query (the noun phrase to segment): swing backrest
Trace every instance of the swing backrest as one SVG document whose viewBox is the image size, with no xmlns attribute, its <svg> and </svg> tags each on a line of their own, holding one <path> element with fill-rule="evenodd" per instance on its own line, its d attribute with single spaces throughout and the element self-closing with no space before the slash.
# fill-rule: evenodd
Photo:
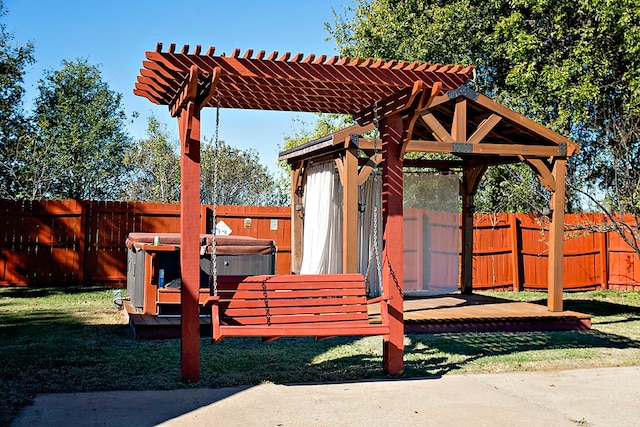
<svg viewBox="0 0 640 427">
<path fill-rule="evenodd" d="M 220 323 L 224 325 L 256 325 L 317 324 L 328 322 L 346 324 L 352 323 L 359 324 L 368 322 L 367 304 L 364 279 L 361 274 L 332 274 L 326 275 L 268 275 L 241 277 L 235 276 L 219 276 L 218 281 L 219 311 Z"/>
</svg>

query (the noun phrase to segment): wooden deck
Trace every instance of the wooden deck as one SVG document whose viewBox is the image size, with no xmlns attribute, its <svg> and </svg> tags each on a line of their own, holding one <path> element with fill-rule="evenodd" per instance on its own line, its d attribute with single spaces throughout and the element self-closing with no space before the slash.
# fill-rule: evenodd
<svg viewBox="0 0 640 427">
<path fill-rule="evenodd" d="M 452 294 L 441 296 L 404 300 L 405 333 L 485 332 L 494 332 L 507 331 L 511 332 L 569 330 L 583 330 L 591 328 L 591 316 L 573 311 L 549 312 L 546 306 L 532 303 L 516 302 L 477 294 L 469 295 Z M 180 316 L 160 316 L 139 314 L 129 303 L 125 303 L 126 312 L 135 337 L 139 339 L 153 339 L 176 338 L 180 336 Z M 210 319 L 206 316 L 200 316 L 200 332 L 203 337 L 210 336 Z M 371 322 L 379 321 L 379 315 L 375 305 L 370 312 Z"/>
</svg>

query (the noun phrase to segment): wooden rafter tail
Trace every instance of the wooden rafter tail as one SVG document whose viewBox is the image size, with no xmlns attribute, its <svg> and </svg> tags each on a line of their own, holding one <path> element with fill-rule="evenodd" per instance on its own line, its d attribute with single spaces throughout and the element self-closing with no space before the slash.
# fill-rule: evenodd
<svg viewBox="0 0 640 427">
<path fill-rule="evenodd" d="M 436 80 L 431 87 L 428 97 L 424 96 L 418 108 L 418 112 L 421 112 L 429 108 L 433 102 L 435 98 L 443 93 L 442 82 Z M 427 93 L 425 90 L 425 95 Z"/>
<path fill-rule="evenodd" d="M 157 98 L 157 99 L 148 92 L 148 91 L 137 88 L 133 90 L 133 93 L 138 96 L 142 96 L 142 97 L 146 98 L 153 103 L 158 105 L 162 105 L 162 100 L 161 98 Z"/>
<path fill-rule="evenodd" d="M 170 71 L 175 72 L 183 72 L 185 71 L 176 65 L 169 59 L 171 57 L 167 53 L 163 53 L 154 51 L 148 51 L 144 54 L 147 60 L 160 64 L 161 64 Z"/>
</svg>

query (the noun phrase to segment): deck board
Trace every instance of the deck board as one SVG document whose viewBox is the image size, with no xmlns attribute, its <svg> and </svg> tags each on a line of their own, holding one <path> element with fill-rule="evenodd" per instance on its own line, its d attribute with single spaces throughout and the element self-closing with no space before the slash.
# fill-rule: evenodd
<svg viewBox="0 0 640 427">
<path fill-rule="evenodd" d="M 440 296 L 404 300 L 405 333 L 485 332 L 517 332 L 563 330 L 582 330 L 591 328 L 591 316 L 573 311 L 549 312 L 546 306 L 534 303 L 518 302 L 476 294 L 471 295 L 452 294 Z M 135 337 L 141 339 L 164 338 L 179 338 L 181 329 L 179 316 L 156 316 L 137 313 L 130 303 L 126 303 L 125 307 Z M 201 336 L 210 336 L 210 321 L 208 317 L 200 316 Z M 372 322 L 380 322 L 379 306 L 374 304 L 370 308 L 369 315 Z"/>
</svg>

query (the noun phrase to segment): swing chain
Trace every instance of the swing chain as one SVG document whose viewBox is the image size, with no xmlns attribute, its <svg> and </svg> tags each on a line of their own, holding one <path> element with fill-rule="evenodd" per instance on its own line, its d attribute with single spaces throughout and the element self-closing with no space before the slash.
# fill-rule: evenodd
<svg viewBox="0 0 640 427">
<path fill-rule="evenodd" d="M 216 113 L 215 122 L 214 145 L 214 150 L 215 154 L 214 159 L 213 184 L 213 196 L 212 219 L 213 224 L 211 250 L 211 259 L 209 276 L 210 286 L 213 296 L 218 296 L 218 283 L 217 260 L 217 244 L 216 240 L 217 228 L 217 191 L 219 144 L 219 130 L 220 108 L 219 103 L 220 101 L 219 94 L 216 94 Z"/>
<path fill-rule="evenodd" d="M 266 284 L 266 280 L 262 281 L 262 287 L 264 303 L 265 308 L 267 325 L 271 327 L 271 315 L 270 311 L 269 302 Z"/>
<path fill-rule="evenodd" d="M 377 191 L 378 171 L 377 155 L 378 155 L 377 141 L 380 136 L 378 110 L 378 104 L 376 100 L 373 109 L 374 116 L 373 121 L 375 131 L 373 140 L 374 148 L 374 153 L 373 157 L 374 161 L 373 176 L 374 197 L 373 210 L 373 250 L 375 259 L 377 274 L 378 284 L 378 288 L 382 290 L 381 280 L 382 282 L 382 268 L 379 250 L 378 233 L 378 207 L 379 203 L 375 203 L 378 199 Z"/>
</svg>

